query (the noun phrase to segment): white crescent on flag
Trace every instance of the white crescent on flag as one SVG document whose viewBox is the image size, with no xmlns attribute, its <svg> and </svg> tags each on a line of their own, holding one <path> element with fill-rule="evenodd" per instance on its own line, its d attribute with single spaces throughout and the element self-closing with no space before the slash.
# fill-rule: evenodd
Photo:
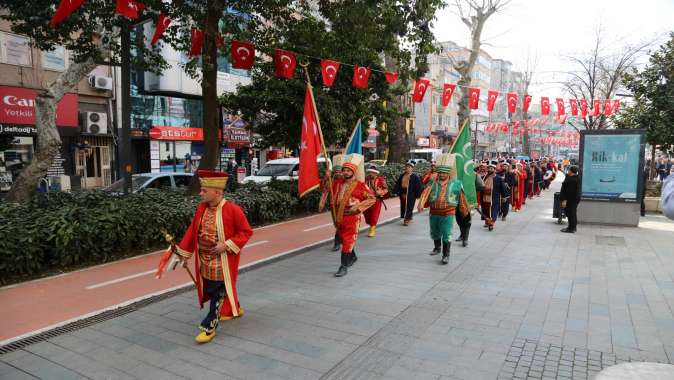
<svg viewBox="0 0 674 380">
<path fill-rule="evenodd" d="M 288 56 L 284 54 L 283 53 L 280 57 L 281 62 L 287 61 L 286 65 L 285 63 L 284 66 L 284 67 L 288 68 L 291 63 L 292 63 L 292 59 Z"/>
<path fill-rule="evenodd" d="M 327 65 L 325 69 L 326 73 L 328 73 L 329 77 L 333 78 L 334 74 L 335 76 L 337 71 L 334 65 Z M 332 71 L 332 73 L 329 72 Z"/>
<path fill-rule="evenodd" d="M 246 47 L 242 46 L 236 49 L 237 54 L 240 56 L 240 59 L 245 61 L 248 56 L 250 56 L 250 50 Z M 246 53 L 244 55 L 242 52 L 242 51 Z"/>
<path fill-rule="evenodd" d="M 464 165 L 464 174 L 466 175 L 470 175 L 474 168 L 474 161 L 475 160 L 471 159 L 467 161 L 466 161 Z"/>
</svg>

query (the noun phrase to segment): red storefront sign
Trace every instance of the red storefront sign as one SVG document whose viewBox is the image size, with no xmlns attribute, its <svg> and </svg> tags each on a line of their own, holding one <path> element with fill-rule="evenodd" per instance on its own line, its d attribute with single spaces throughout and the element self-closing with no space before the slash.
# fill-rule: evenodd
<svg viewBox="0 0 674 380">
<path fill-rule="evenodd" d="M 16 87 L 0 86 L 0 123 L 8 124 L 27 125 L 35 125 L 35 99 L 39 93 L 35 90 Z M 66 127 L 78 127 L 78 94 L 65 94 L 57 105 L 56 114 L 56 125 Z"/>
<path fill-rule="evenodd" d="M 199 128 L 171 127 L 169 126 L 155 126 L 149 130 L 149 138 L 156 140 L 181 141 L 204 141 L 203 129 Z M 221 138 L 221 133 L 219 130 L 219 141 Z"/>
<path fill-rule="evenodd" d="M 227 142 L 231 145 L 235 145 L 248 146 L 250 143 L 250 134 L 248 130 L 241 128 L 237 128 L 225 127 L 225 137 Z"/>
</svg>

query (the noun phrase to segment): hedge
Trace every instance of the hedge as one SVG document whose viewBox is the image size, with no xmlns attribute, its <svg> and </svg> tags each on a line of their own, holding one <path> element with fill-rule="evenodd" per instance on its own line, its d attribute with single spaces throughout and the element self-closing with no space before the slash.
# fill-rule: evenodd
<svg viewBox="0 0 674 380">
<path fill-rule="evenodd" d="M 192 217 L 199 200 L 198 196 L 188 196 L 181 191 L 166 191 L 150 190 L 142 193 L 123 196 L 111 194 L 102 191 L 66 192 L 55 192 L 37 195 L 28 202 L 18 204 L 0 202 L 0 283 L 6 283 L 23 276 L 34 276 L 46 272 L 66 269 L 85 264 L 102 263 L 146 250 L 166 246 L 161 231 L 165 229 L 177 237 L 182 236 Z M 227 198 L 239 204 L 244 210 L 251 224 L 258 226 L 287 219 L 292 216 L 316 212 L 321 194 L 316 190 L 299 200 L 297 192 L 297 181 L 288 181 L 273 181 L 265 186 L 250 184 L 236 186 L 236 191 L 226 194 Z M 381 168 L 391 190 L 402 169 L 402 165 L 394 164 Z M 427 168 L 418 167 L 414 169 L 420 174 Z"/>
</svg>

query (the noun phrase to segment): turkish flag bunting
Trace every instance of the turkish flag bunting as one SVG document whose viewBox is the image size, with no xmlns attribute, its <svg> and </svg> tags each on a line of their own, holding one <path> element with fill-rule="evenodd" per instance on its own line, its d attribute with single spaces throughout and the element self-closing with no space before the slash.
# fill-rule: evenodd
<svg viewBox="0 0 674 380">
<path fill-rule="evenodd" d="M 151 41 L 151 45 L 154 45 L 161 37 L 170 24 L 172 20 L 167 16 L 161 13 L 157 20 L 155 31 Z"/>
<path fill-rule="evenodd" d="M 550 111 L 549 97 L 541 97 L 541 114 L 544 115 L 549 115 Z"/>
<path fill-rule="evenodd" d="M 615 99 L 614 101 L 613 99 L 613 113 L 618 113 L 620 104 L 620 100 L 619 99 Z"/>
<path fill-rule="evenodd" d="M 61 0 L 57 9 L 50 22 L 50 26 L 53 27 L 68 17 L 78 9 L 86 0 Z"/>
<path fill-rule="evenodd" d="M 251 43 L 232 40 L 230 50 L 231 55 L 232 59 L 232 67 L 237 69 L 241 69 L 250 70 L 254 64 L 255 56 L 255 45 Z"/>
<path fill-rule="evenodd" d="M 455 90 L 456 86 L 455 84 L 444 84 L 443 89 L 442 99 L 441 101 L 443 106 L 447 106 Z"/>
<path fill-rule="evenodd" d="M 282 78 L 292 79 L 294 76 L 297 63 L 296 57 L 294 53 L 292 52 L 279 49 L 275 49 L 275 72 L 277 77 Z"/>
<path fill-rule="evenodd" d="M 191 43 L 189 55 L 190 57 L 200 55 L 202 51 L 203 41 L 203 31 L 197 28 L 191 28 Z"/>
<path fill-rule="evenodd" d="M 586 99 L 582 99 L 580 100 L 581 112 L 581 117 L 583 118 L 587 117 L 588 113 L 588 104 Z"/>
<path fill-rule="evenodd" d="M 223 36 L 219 34 L 218 33 L 215 37 L 215 40 L 216 48 L 218 48 L 218 49 L 224 45 L 225 41 L 225 40 Z"/>
<path fill-rule="evenodd" d="M 299 165 L 298 186 L 298 190 L 300 198 L 308 192 L 316 188 L 320 185 L 320 180 L 317 161 L 317 156 L 321 151 L 322 142 L 321 141 L 321 135 L 318 129 L 317 113 L 308 84 L 305 94 L 304 112 L 302 123 Z"/>
<path fill-rule="evenodd" d="M 470 109 L 478 109 L 479 105 L 479 99 L 480 89 L 478 88 L 470 88 L 468 89 L 469 97 L 469 105 Z"/>
<path fill-rule="evenodd" d="M 517 100 L 517 93 L 513 92 L 509 92 L 507 95 L 506 100 L 507 98 L 507 103 L 508 113 L 514 113 L 516 112 Z"/>
<path fill-rule="evenodd" d="M 340 66 L 340 63 L 335 61 L 329 60 L 321 60 L 321 72 L 324 86 L 331 87 L 333 84 Z"/>
<path fill-rule="evenodd" d="M 578 109 L 577 100 L 575 99 L 569 99 L 570 106 L 571 110 L 571 115 L 574 116 L 578 116 Z"/>
<path fill-rule="evenodd" d="M 609 116 L 612 114 L 612 101 L 608 99 L 606 100 L 604 100 L 604 115 Z"/>
<path fill-rule="evenodd" d="M 558 115 L 565 115 L 565 111 L 564 100 L 561 98 L 556 98 L 557 110 Z"/>
<path fill-rule="evenodd" d="M 398 81 L 398 73 L 394 72 L 387 72 L 385 73 L 386 81 L 391 85 Z"/>
<path fill-rule="evenodd" d="M 137 1 L 131 0 L 117 0 L 116 5 L 116 13 L 117 13 L 130 19 L 134 20 L 138 19 L 140 11 L 145 8 L 145 5 Z"/>
<path fill-rule="evenodd" d="M 494 90 L 489 90 L 488 93 L 488 101 L 487 108 L 488 112 L 492 112 L 494 108 L 496 100 L 497 100 L 499 93 L 498 91 Z"/>
<path fill-rule="evenodd" d="M 591 116 L 599 116 L 601 112 L 601 100 L 596 100 L 596 98 L 593 102 L 592 112 Z"/>
<path fill-rule="evenodd" d="M 523 108 L 523 112 L 528 112 L 529 107 L 531 103 L 532 97 L 531 95 L 524 95 Z"/>
<path fill-rule="evenodd" d="M 371 70 L 368 68 L 362 66 L 354 65 L 354 71 L 352 83 L 355 88 L 364 89 L 368 87 L 368 83 Z"/>
<path fill-rule="evenodd" d="M 419 79 L 415 81 L 415 85 L 414 92 L 412 98 L 413 102 L 419 103 L 423 101 L 425 94 L 427 89 L 430 84 L 430 80 L 426 78 L 419 78 Z"/>
</svg>

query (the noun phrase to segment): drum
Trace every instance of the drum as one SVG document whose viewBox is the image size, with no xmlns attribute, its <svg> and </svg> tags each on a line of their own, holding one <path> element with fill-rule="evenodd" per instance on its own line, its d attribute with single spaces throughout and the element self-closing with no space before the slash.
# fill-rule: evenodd
<svg viewBox="0 0 674 380">
<path fill-rule="evenodd" d="M 547 181 L 552 179 L 554 174 L 552 170 L 547 170 L 543 178 Z"/>
</svg>

